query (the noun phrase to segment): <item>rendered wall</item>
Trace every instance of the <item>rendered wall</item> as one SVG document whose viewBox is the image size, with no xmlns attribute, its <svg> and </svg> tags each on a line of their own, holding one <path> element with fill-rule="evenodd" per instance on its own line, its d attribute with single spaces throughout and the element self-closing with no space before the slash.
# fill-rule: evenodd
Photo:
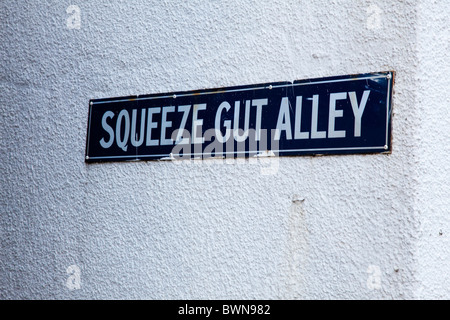
<svg viewBox="0 0 450 320">
<path fill-rule="evenodd" d="M 438 230 L 448 230 L 448 159 L 448 129 L 442 136 L 432 129 L 448 109 L 439 93 L 449 86 L 433 59 L 446 63 L 445 57 L 428 46 L 437 23 L 431 22 L 431 30 L 427 30 L 428 19 L 435 13 L 444 21 L 447 4 L 442 1 L 419 5 L 417 1 L 313 1 L 244 1 L 33 1 L 1 2 L 0 144 L 1 206 L 0 298 L 5 299 L 333 299 L 399 299 L 437 297 L 448 298 L 448 235 Z M 88 99 L 258 83 L 389 70 L 395 70 L 392 154 L 278 158 L 256 162 L 224 161 L 143 162 L 84 164 Z M 81 21 L 78 28 L 73 11 L 65 12 L 71 4 L 80 9 Z M 435 74 L 443 81 L 427 95 Z M 439 28 L 440 35 L 448 37 L 448 29 Z M 443 285 L 439 277 L 434 272 L 446 274 Z"/>
<path fill-rule="evenodd" d="M 450 150 L 450 95 L 449 91 L 450 81 L 448 75 L 450 68 L 450 27 L 447 22 L 450 5 L 449 1 L 436 1 L 431 5 L 424 0 L 419 7 L 418 49 L 419 69 L 417 77 L 419 81 L 417 108 L 420 113 L 420 122 L 417 126 L 418 132 L 416 139 L 418 164 L 416 169 L 418 173 L 418 184 L 415 208 L 420 219 L 419 241 L 416 254 L 420 259 L 417 272 L 420 285 L 417 291 L 417 297 L 421 299 L 448 299 L 450 283 L 450 239 L 449 235 L 450 217 L 450 186 L 449 182 L 450 168 L 449 154 Z"/>
</svg>

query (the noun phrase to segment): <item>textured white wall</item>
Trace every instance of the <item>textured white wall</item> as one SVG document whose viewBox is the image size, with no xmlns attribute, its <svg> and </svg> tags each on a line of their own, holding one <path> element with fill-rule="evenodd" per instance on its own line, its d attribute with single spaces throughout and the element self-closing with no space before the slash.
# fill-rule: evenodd
<svg viewBox="0 0 450 320">
<path fill-rule="evenodd" d="M 449 297 L 448 176 L 448 101 L 448 39 L 445 47 L 437 45 L 449 34 L 444 26 L 449 5 L 442 0 L 418 5 L 417 1 L 376 1 L 328 0 L 268 2 L 246 1 L 31 1 L 1 2 L 0 145 L 0 201 L 1 221 L 0 298 L 55 299 L 199 299 L 268 299 L 291 298 L 400 299 L 422 297 Z M 313 157 L 289 157 L 254 163 L 210 161 L 200 162 L 148 162 L 84 164 L 84 153 L 89 99 L 278 81 L 395 69 L 393 136 L 393 154 Z M 82 16 L 79 30 L 67 27 L 69 4 L 78 6 Z M 68 266 L 80 267 L 80 288 L 71 290 L 66 286 Z"/>
<path fill-rule="evenodd" d="M 449 299 L 450 277 L 450 185 L 449 181 L 450 175 L 450 79 L 448 75 L 450 70 L 450 26 L 448 22 L 448 14 L 450 10 L 450 2 L 443 0 L 438 0 L 431 5 L 426 1 L 422 1 L 419 7 L 418 50 L 419 71 L 417 77 L 419 81 L 417 108 L 421 115 L 416 137 L 418 165 L 417 164 L 418 180 L 416 203 L 416 214 L 420 219 L 420 239 L 417 246 L 417 255 L 420 260 L 418 264 L 418 277 L 420 285 L 417 291 L 417 297 L 421 299 Z"/>
</svg>

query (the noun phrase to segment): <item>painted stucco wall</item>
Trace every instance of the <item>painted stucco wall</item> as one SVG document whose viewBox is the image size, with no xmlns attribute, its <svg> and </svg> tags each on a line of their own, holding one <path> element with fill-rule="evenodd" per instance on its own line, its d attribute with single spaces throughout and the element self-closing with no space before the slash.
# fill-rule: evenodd
<svg viewBox="0 0 450 320">
<path fill-rule="evenodd" d="M 418 56 L 419 66 L 417 76 L 419 86 L 418 91 L 417 109 L 420 114 L 420 123 L 418 123 L 416 137 L 418 184 L 415 207 L 416 213 L 420 220 L 419 238 L 416 255 L 420 258 L 417 272 L 420 285 L 417 291 L 417 297 L 423 299 L 448 299 L 450 284 L 450 238 L 449 234 L 450 218 L 450 160 L 449 156 L 450 150 L 450 81 L 448 74 L 450 67 L 450 27 L 447 22 L 450 9 L 450 3 L 446 1 L 434 1 L 431 6 L 428 2 L 424 1 L 419 5 L 418 26 Z"/>
<path fill-rule="evenodd" d="M 2 1 L 0 5 L 1 66 L 0 81 L 0 215 L 0 297 L 4 299 L 378 299 L 449 298 L 450 267 L 449 262 L 448 137 L 448 27 L 444 26 L 449 6 L 447 1 L 285 1 L 281 3 L 254 1 Z M 203 161 L 103 163 L 87 165 L 84 160 L 88 106 L 89 99 L 259 83 L 391 70 L 395 70 L 392 154 L 276 158 L 252 162 L 212 160 Z M 74 18 L 76 11 L 67 10 L 71 4 L 80 9 L 80 25 Z"/>
</svg>

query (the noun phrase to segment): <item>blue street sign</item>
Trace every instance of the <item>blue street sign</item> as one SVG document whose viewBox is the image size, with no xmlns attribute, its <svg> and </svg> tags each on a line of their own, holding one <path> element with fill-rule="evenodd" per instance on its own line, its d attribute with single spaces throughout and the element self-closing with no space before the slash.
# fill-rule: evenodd
<svg viewBox="0 0 450 320">
<path fill-rule="evenodd" d="M 342 76 L 284 82 L 269 83 L 212 89 L 90 100 L 86 150 L 86 162 L 105 161 L 206 158 L 215 157 L 253 157 L 267 152 L 276 156 L 391 152 L 391 101 L 394 71 Z"/>
</svg>

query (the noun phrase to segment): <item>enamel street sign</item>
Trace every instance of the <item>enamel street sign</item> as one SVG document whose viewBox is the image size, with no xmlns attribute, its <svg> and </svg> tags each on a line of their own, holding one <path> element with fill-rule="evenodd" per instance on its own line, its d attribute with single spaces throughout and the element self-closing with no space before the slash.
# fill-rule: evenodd
<svg viewBox="0 0 450 320">
<path fill-rule="evenodd" d="M 107 161 L 208 158 L 235 157 L 250 157 L 266 154 L 277 156 L 292 156 L 326 154 L 381 153 L 391 151 L 391 101 L 394 71 L 331 77 L 324 78 L 199 90 L 91 100 L 89 108 L 86 153 L 86 162 Z"/>
</svg>

